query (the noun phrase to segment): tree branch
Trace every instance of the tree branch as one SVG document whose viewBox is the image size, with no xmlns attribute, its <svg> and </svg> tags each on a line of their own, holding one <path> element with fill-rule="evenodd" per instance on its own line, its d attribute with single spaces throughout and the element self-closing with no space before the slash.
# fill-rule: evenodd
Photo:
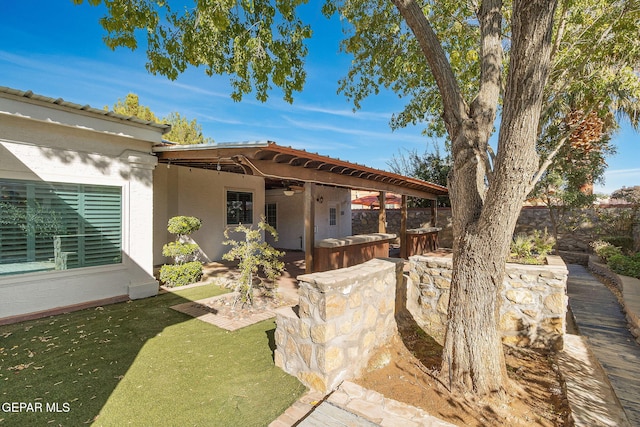
<svg viewBox="0 0 640 427">
<path fill-rule="evenodd" d="M 582 123 L 582 121 L 578 121 L 571 126 L 566 130 L 564 135 L 559 142 L 549 154 L 540 166 L 538 170 L 529 183 L 527 190 L 527 195 L 531 192 L 544 173 L 548 168 L 559 151 L 566 142 L 573 131 L 579 127 Z M 590 103 L 588 111 L 582 115 L 587 118 L 591 113 L 595 111 L 595 105 Z"/>
<path fill-rule="evenodd" d="M 419 4 L 414 0 L 393 0 L 394 4 L 417 39 L 434 77 L 443 101 L 444 113 L 444 120 L 450 137 L 453 142 L 459 133 L 459 125 L 468 116 L 467 107 L 452 69 L 445 53 L 429 21 L 423 12 Z"/>
<path fill-rule="evenodd" d="M 529 185 L 527 188 L 527 195 L 531 192 L 544 173 L 548 168 L 559 151 L 568 139 L 568 136 L 564 136 L 560 141 L 554 148 L 541 165 L 536 173 L 529 183 Z"/>
<path fill-rule="evenodd" d="M 550 56 L 552 63 L 559 48 L 563 38 L 567 22 L 567 20 L 568 0 L 564 0 L 562 3 L 560 16 L 559 19 L 559 23 L 554 42 Z"/>
<path fill-rule="evenodd" d="M 478 119 L 482 119 L 483 123 L 482 128 L 487 125 L 492 125 L 495 119 L 501 86 L 503 50 L 501 42 L 501 33 L 502 17 L 501 10 L 502 0 L 487 0 L 482 2 L 478 15 L 481 34 L 481 49 L 480 53 L 481 67 L 480 88 L 477 96 L 471 104 L 471 115 L 475 117 L 479 113 Z"/>
</svg>

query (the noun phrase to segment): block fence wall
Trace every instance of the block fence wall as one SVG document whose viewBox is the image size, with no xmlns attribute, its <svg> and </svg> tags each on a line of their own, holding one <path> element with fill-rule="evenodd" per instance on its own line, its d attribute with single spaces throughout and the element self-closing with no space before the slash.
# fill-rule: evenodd
<svg viewBox="0 0 640 427">
<path fill-rule="evenodd" d="M 598 238 L 598 223 L 597 214 L 594 209 L 583 209 L 573 211 L 563 217 L 563 222 L 565 226 L 560 230 L 558 242 L 558 250 L 572 252 L 588 252 L 590 242 Z M 521 212 L 516 227 L 515 233 L 530 233 L 536 230 L 552 232 L 552 224 L 550 220 L 548 207 L 524 207 Z M 352 234 L 365 234 L 378 232 L 378 210 L 352 210 Z M 452 248 L 451 208 L 438 208 L 436 226 L 442 228 L 438 236 L 440 247 Z M 407 219 L 407 229 L 418 228 L 429 225 L 431 221 L 430 209 L 408 208 Z M 387 232 L 399 235 L 400 231 L 401 211 L 397 209 L 386 209 Z M 640 217 L 636 222 L 633 234 L 636 244 L 640 250 Z M 599 211 L 611 214 L 626 208 L 614 207 L 601 207 Z"/>
</svg>

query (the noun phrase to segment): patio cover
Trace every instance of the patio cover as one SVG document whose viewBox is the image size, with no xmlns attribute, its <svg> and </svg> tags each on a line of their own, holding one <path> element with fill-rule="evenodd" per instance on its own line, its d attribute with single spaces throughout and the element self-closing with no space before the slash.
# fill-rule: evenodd
<svg viewBox="0 0 640 427">
<path fill-rule="evenodd" d="M 387 191 L 401 196 L 402 206 L 402 216 L 400 236 L 402 255 L 406 240 L 407 206 L 407 196 L 432 200 L 432 222 L 437 216 L 435 204 L 438 195 L 448 194 L 447 188 L 433 183 L 313 153 L 279 145 L 271 141 L 251 142 L 199 144 L 195 145 L 178 145 L 167 142 L 152 148 L 160 163 L 259 176 L 265 178 L 265 189 L 279 188 L 286 189 L 305 187 L 305 263 L 309 274 L 313 265 L 314 239 L 314 193 L 316 184 L 347 188 L 353 190 L 378 191 L 383 201 Z M 386 234 L 386 214 L 384 203 L 380 208 L 378 223 L 378 232 Z"/>
<path fill-rule="evenodd" d="M 388 172 L 305 151 L 279 145 L 271 141 L 201 144 L 195 145 L 179 145 L 168 143 L 154 147 L 153 151 L 161 163 L 261 176 L 265 178 L 267 188 L 284 187 L 288 185 L 300 185 L 307 182 L 361 190 L 392 192 L 397 194 L 435 200 L 437 195 L 447 194 L 446 187 L 425 181 Z"/>
</svg>

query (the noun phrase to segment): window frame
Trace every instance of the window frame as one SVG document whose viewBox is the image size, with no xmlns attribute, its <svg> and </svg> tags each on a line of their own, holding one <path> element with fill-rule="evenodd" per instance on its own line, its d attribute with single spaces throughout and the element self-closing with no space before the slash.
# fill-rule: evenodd
<svg viewBox="0 0 640 427">
<path fill-rule="evenodd" d="M 338 207 L 336 206 L 330 206 L 329 208 L 329 212 L 328 216 L 329 226 L 337 226 L 338 218 Z"/>
<path fill-rule="evenodd" d="M 255 196 L 254 191 L 234 189 L 225 189 L 225 226 L 237 226 L 241 224 L 246 225 L 253 225 L 254 221 L 254 210 Z M 238 217 L 237 222 L 229 222 L 231 209 L 236 210 L 241 208 L 230 208 L 230 203 L 245 203 L 245 207 L 240 211 L 242 212 Z M 241 195 L 249 195 L 251 200 L 239 200 Z M 235 194 L 239 196 L 234 200 L 230 200 L 230 194 Z M 242 219 L 247 219 L 247 215 L 250 215 L 250 221 L 242 221 Z M 250 209 L 245 208 L 248 201 L 250 204 Z"/>
<path fill-rule="evenodd" d="M 271 226 L 276 230 L 279 228 L 277 227 L 278 221 L 278 204 L 275 202 L 268 202 L 270 203 L 265 203 L 265 219 L 267 224 Z M 273 207 L 273 221 L 271 221 L 269 209 L 269 207 Z"/>
</svg>

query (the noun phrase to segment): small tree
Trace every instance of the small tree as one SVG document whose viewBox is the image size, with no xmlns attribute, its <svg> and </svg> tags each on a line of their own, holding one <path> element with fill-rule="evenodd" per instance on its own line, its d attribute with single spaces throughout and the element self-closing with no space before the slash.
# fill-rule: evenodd
<svg viewBox="0 0 640 427">
<path fill-rule="evenodd" d="M 448 148 L 446 156 L 442 156 L 438 145 L 436 143 L 434 153 L 426 152 L 420 156 L 416 149 L 400 151 L 398 155 L 394 155 L 387 163 L 391 171 L 395 173 L 420 179 L 441 185 L 447 187 L 447 178 L 451 170 L 452 164 L 452 160 Z M 412 199 L 409 203 L 409 207 L 427 207 L 432 202 L 425 199 Z M 437 196 L 437 202 L 439 206 L 451 206 L 448 195 Z"/>
<path fill-rule="evenodd" d="M 263 216 L 255 229 L 240 224 L 232 230 L 244 234 L 245 239 L 240 241 L 230 239 L 228 228 L 224 233 L 226 240 L 222 244 L 233 246 L 222 258 L 230 261 L 239 260 L 240 275 L 235 290 L 238 294 L 234 302 L 234 308 L 239 300 L 243 304 L 253 305 L 253 284 L 255 276 L 261 267 L 267 278 L 274 283 L 274 295 L 276 279 L 283 273 L 284 263 L 278 259 L 284 255 L 283 251 L 278 251 L 262 239 L 262 232 L 269 232 L 277 242 L 278 237 L 275 229 L 266 222 Z"/>
<path fill-rule="evenodd" d="M 198 281 L 202 276 L 202 263 L 197 258 L 200 249 L 198 244 L 186 241 L 188 235 L 198 230 L 201 226 L 201 220 L 195 217 L 183 216 L 177 216 L 171 218 L 168 223 L 168 231 L 177 236 L 175 241 L 167 243 L 163 247 L 163 256 L 174 258 L 174 264 L 167 264 L 162 266 L 160 270 L 160 280 L 170 287 L 187 285 Z"/>
</svg>

